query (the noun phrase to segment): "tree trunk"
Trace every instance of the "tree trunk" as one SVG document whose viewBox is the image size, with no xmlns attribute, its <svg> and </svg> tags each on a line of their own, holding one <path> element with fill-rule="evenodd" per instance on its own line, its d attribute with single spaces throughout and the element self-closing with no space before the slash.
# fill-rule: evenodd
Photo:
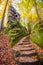
<svg viewBox="0 0 43 65">
<path fill-rule="evenodd" d="M 41 16 L 40 18 L 39 12 L 37 6 L 36 0 L 34 0 L 34 5 L 36 9 L 37 17 L 38 15 L 38 20 L 41 21 Z"/>
<path fill-rule="evenodd" d="M 0 29 L 1 31 L 3 27 L 4 16 L 5 18 L 6 9 L 8 2 L 8 0 L 6 1 L 6 5 L 4 11 L 2 18 L 2 20 L 0 26 L 1 26 Z"/>
</svg>

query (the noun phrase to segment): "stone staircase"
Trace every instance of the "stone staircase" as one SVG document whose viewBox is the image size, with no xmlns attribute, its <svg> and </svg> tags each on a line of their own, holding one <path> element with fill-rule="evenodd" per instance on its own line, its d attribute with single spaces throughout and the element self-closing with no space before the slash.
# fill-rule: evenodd
<svg viewBox="0 0 43 65">
<path fill-rule="evenodd" d="M 27 37 L 23 39 L 13 47 L 13 52 L 15 50 L 19 52 L 20 54 L 19 55 L 15 57 L 15 61 L 16 61 L 18 65 L 39 65 L 39 62 L 37 54 L 35 49 L 31 43 L 30 42 L 28 37 Z"/>
</svg>

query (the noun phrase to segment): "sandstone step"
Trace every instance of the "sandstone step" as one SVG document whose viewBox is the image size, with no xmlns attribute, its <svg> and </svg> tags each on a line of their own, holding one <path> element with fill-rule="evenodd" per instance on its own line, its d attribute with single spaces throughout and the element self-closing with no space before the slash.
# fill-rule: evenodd
<svg viewBox="0 0 43 65">
<path fill-rule="evenodd" d="M 30 50 L 32 51 L 21 51 L 20 54 L 22 56 L 31 56 L 36 55 L 36 51 L 34 50 Z"/>
<path fill-rule="evenodd" d="M 21 42 L 29 42 L 29 40 L 24 40 Z"/>
<path fill-rule="evenodd" d="M 32 44 L 28 42 L 22 43 L 24 42 L 17 44 L 19 45 L 23 45 Z"/>
<path fill-rule="evenodd" d="M 39 63 L 38 58 L 37 60 L 37 56 L 33 56 L 29 57 L 25 56 L 26 57 L 18 57 L 14 59 L 17 61 L 22 65 L 38 65 Z"/>
<path fill-rule="evenodd" d="M 24 40 L 29 40 L 30 38 L 29 37 L 25 37 Z"/>
<path fill-rule="evenodd" d="M 23 40 L 29 40 L 29 37 L 28 37 Z"/>
<path fill-rule="evenodd" d="M 30 44 L 27 44 L 23 45 L 17 44 L 16 46 L 28 47 L 32 47 L 34 45 Z"/>
<path fill-rule="evenodd" d="M 19 51 L 27 51 L 34 50 L 34 48 L 32 47 L 23 48 L 21 47 L 16 47 L 15 45 L 15 48 L 12 48 Z"/>
<path fill-rule="evenodd" d="M 22 49 L 19 51 L 30 51 L 35 49 L 33 48 L 29 49 Z"/>
<path fill-rule="evenodd" d="M 18 45 L 15 47 L 22 47 L 23 48 L 32 47 L 32 45 Z"/>
</svg>

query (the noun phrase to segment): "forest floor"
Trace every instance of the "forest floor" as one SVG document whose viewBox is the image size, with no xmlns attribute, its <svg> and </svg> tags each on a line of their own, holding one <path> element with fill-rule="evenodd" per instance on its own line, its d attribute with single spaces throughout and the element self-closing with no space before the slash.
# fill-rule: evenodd
<svg viewBox="0 0 43 65">
<path fill-rule="evenodd" d="M 29 35 L 25 37 L 24 37 L 14 46 L 12 47 L 14 48 L 10 48 L 9 40 L 8 35 L 1 35 L 0 38 L 0 65 L 39 65 L 39 63 L 42 65 L 43 65 L 43 49 L 41 48 L 37 45 L 30 41 Z M 41 58 L 41 63 L 40 61 Z M 39 57 L 40 57 L 40 58 L 39 59 Z"/>
</svg>

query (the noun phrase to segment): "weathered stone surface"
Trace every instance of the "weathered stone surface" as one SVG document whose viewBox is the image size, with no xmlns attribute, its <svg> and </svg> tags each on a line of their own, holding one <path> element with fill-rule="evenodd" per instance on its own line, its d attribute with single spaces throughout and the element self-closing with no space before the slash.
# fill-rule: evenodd
<svg viewBox="0 0 43 65">
<path fill-rule="evenodd" d="M 34 62 L 38 61 L 37 56 L 25 57 L 27 56 L 23 57 L 19 57 L 19 62 Z M 16 60 L 18 58 L 17 56 Z"/>
<path fill-rule="evenodd" d="M 15 60 L 21 65 L 38 65 L 39 63 L 36 52 L 33 46 L 29 41 L 29 39 L 28 41 L 29 37 L 25 37 L 25 38 L 20 41 L 22 42 L 20 42 L 13 47 L 13 49 L 18 50 L 20 52 L 20 56 L 16 57 Z"/>
<path fill-rule="evenodd" d="M 35 50 L 30 50 L 32 51 L 22 51 L 20 52 L 21 56 L 32 56 L 36 55 L 36 54 Z"/>
</svg>

